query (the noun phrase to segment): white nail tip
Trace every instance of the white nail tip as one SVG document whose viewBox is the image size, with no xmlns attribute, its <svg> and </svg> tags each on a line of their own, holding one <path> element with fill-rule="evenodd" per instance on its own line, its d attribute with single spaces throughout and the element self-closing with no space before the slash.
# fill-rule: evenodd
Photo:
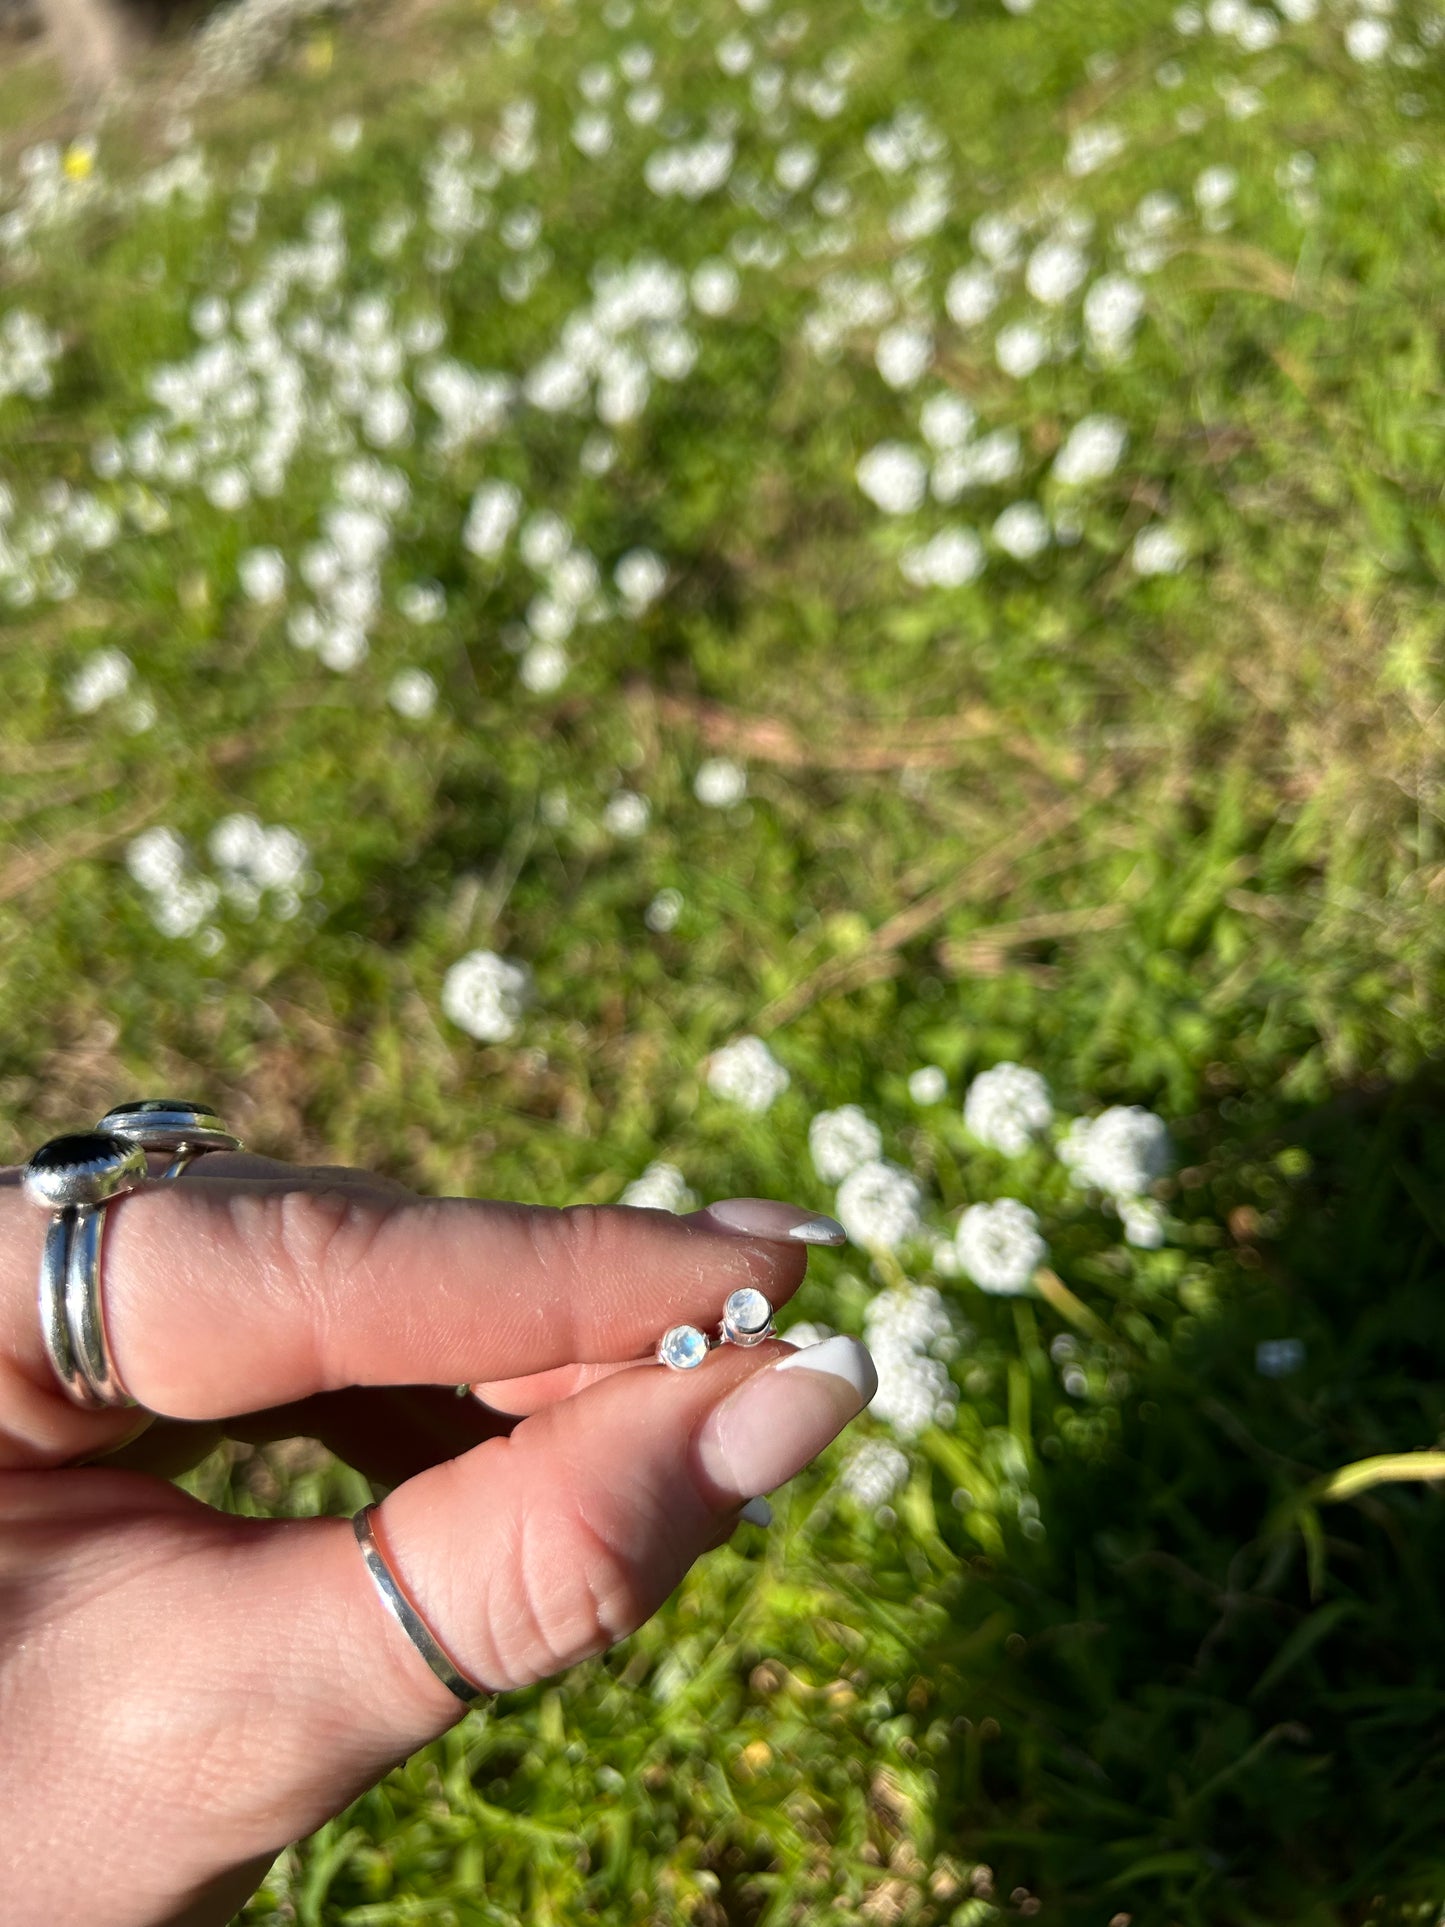
<svg viewBox="0 0 1445 1927">
<path fill-rule="evenodd" d="M 877 1389 L 878 1381 L 871 1355 L 859 1341 L 847 1335 L 837 1335 L 795 1351 L 772 1368 L 777 1372 L 799 1369 L 821 1372 L 842 1379 L 852 1387 L 864 1404 L 870 1402 Z"/>
<path fill-rule="evenodd" d="M 767 1499 L 762 1497 L 755 1497 L 742 1506 L 739 1516 L 744 1521 L 762 1527 L 770 1525 L 773 1518 L 772 1508 Z"/>
</svg>

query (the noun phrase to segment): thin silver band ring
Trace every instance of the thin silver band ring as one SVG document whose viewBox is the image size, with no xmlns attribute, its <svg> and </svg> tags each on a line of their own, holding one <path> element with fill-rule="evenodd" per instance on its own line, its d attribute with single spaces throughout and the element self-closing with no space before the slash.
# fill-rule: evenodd
<svg viewBox="0 0 1445 1927">
<path fill-rule="evenodd" d="M 480 1699 L 492 1697 L 487 1690 L 468 1679 L 456 1665 L 433 1634 L 386 1560 L 373 1531 L 371 1517 L 378 1507 L 373 1503 L 362 1507 L 352 1518 L 352 1527 L 370 1575 L 382 1599 L 435 1676 L 464 1704 L 470 1705 Z"/>
</svg>

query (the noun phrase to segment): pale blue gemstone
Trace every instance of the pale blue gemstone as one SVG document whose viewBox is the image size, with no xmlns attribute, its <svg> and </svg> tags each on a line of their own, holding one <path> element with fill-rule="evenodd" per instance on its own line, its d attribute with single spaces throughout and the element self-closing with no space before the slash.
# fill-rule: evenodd
<svg viewBox="0 0 1445 1927">
<path fill-rule="evenodd" d="M 695 1327 L 684 1325 L 669 1329 L 663 1338 L 659 1351 L 663 1363 L 676 1370 L 692 1369 L 701 1364 L 709 1349 L 705 1335 Z"/>
<path fill-rule="evenodd" d="M 772 1308 L 764 1294 L 756 1288 L 748 1287 L 736 1290 L 727 1297 L 724 1309 L 724 1322 L 730 1329 L 749 1335 L 764 1331 L 772 1317 Z"/>
</svg>

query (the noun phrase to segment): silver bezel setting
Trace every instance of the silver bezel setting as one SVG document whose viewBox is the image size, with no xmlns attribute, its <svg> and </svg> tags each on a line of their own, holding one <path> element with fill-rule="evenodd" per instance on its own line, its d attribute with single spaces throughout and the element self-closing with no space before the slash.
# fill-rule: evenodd
<svg viewBox="0 0 1445 1927">
<path fill-rule="evenodd" d="M 743 1287 L 730 1294 L 725 1302 L 720 1330 L 720 1341 L 747 1348 L 761 1344 L 775 1335 L 772 1304 L 757 1287 Z M 763 1317 L 759 1323 L 759 1311 Z"/>
<path fill-rule="evenodd" d="M 96 1207 L 145 1180 L 149 1171 L 142 1148 L 113 1134 L 95 1131 L 69 1134 L 49 1140 L 34 1153 L 24 1168 L 22 1184 L 26 1197 L 46 1210 L 57 1212 L 80 1207 Z"/>
<path fill-rule="evenodd" d="M 96 1130 L 108 1133 L 156 1153 L 232 1151 L 243 1148 L 240 1138 L 226 1130 L 219 1116 L 207 1106 L 176 1099 L 135 1100 L 112 1108 L 100 1121 Z"/>
</svg>

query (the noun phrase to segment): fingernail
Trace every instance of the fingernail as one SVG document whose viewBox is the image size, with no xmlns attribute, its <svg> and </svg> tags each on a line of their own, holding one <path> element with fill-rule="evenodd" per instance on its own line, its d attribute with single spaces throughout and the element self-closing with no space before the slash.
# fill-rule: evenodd
<svg viewBox="0 0 1445 1927">
<path fill-rule="evenodd" d="M 742 1507 L 739 1515 L 741 1519 L 760 1527 L 767 1527 L 772 1523 L 773 1511 L 767 1499 L 762 1497 L 755 1497 Z"/>
<path fill-rule="evenodd" d="M 744 1198 L 727 1200 L 707 1206 L 702 1214 L 725 1229 L 777 1241 L 792 1241 L 812 1245 L 839 1246 L 848 1242 L 843 1225 L 827 1215 L 809 1212 L 788 1204 L 766 1199 Z"/>
<path fill-rule="evenodd" d="M 710 1413 L 696 1435 L 696 1462 L 707 1484 L 734 1500 L 775 1489 L 815 1457 L 872 1398 L 878 1383 L 867 1349 L 851 1337 L 836 1337 L 801 1350 L 751 1376 Z"/>
</svg>

